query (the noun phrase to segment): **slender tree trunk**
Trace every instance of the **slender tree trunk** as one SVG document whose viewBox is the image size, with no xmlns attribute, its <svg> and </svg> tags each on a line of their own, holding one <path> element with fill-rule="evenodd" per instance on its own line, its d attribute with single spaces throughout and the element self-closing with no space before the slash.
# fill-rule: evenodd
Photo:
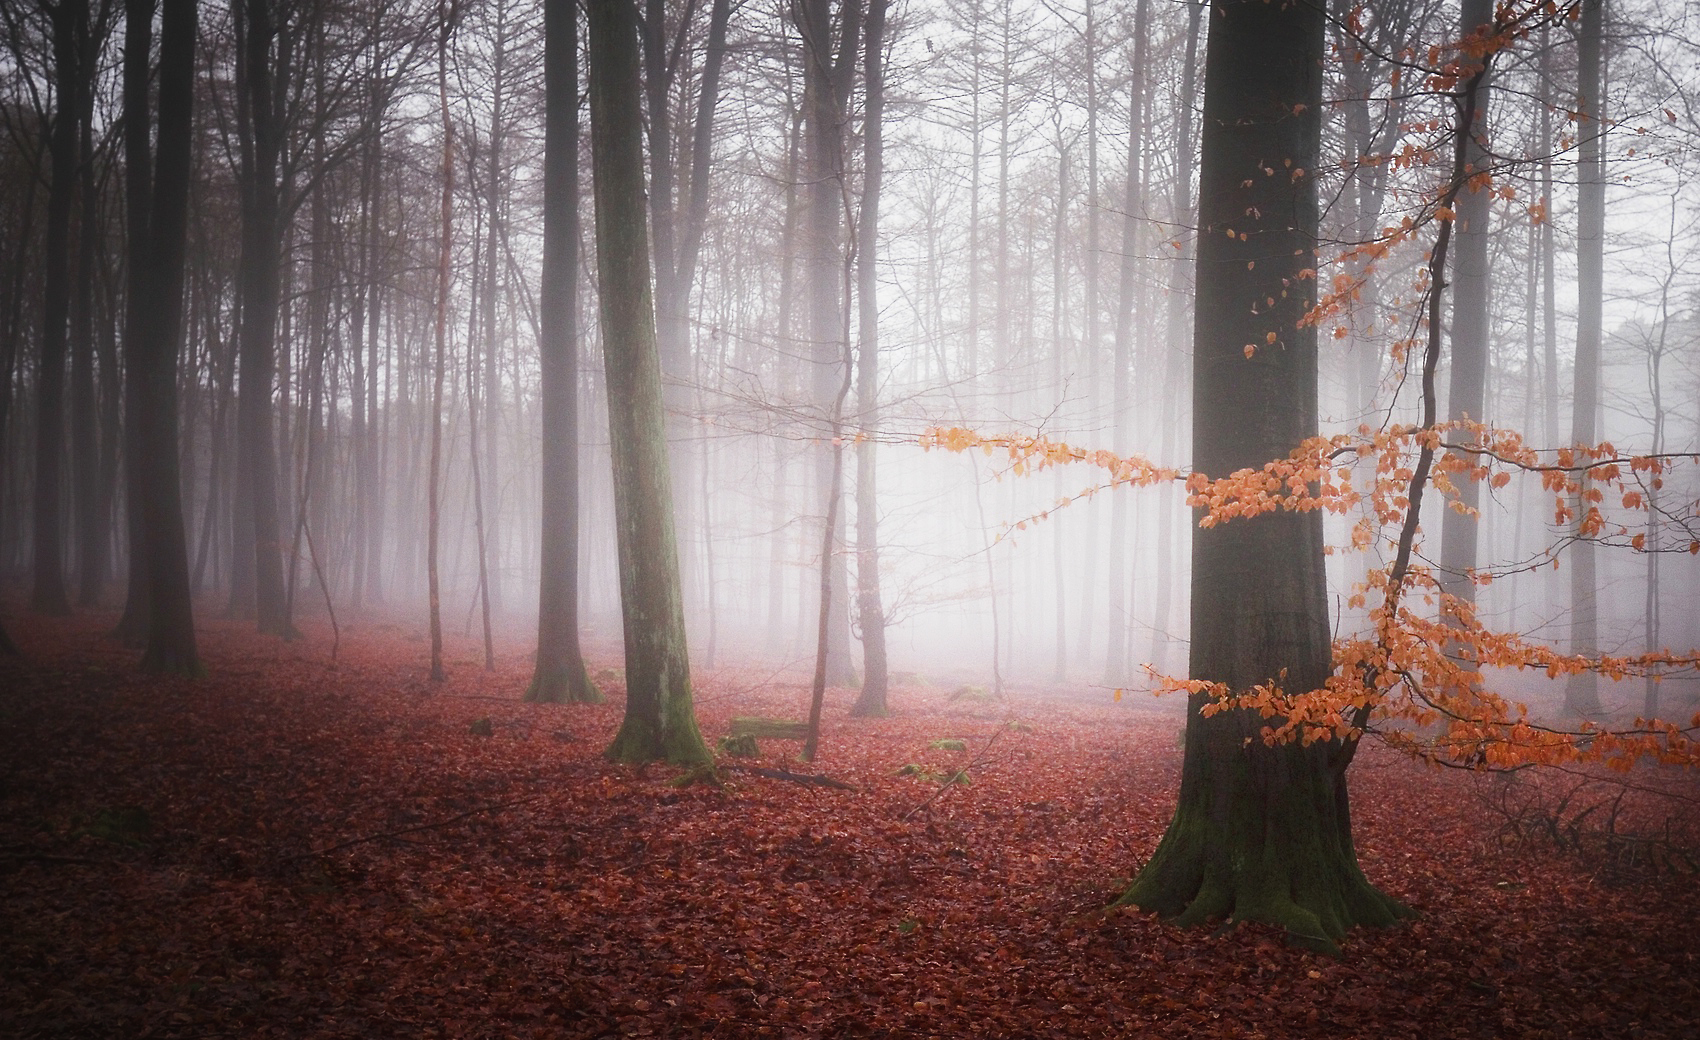
<svg viewBox="0 0 1700 1040">
<path fill-rule="evenodd" d="M 60 617 L 72 612 L 64 575 L 64 506 L 62 499 L 67 328 L 71 286 L 69 264 L 70 219 L 76 188 L 77 98 L 80 75 L 76 27 L 87 22 L 87 0 L 62 0 L 48 7 L 52 28 L 56 107 L 45 142 L 50 155 L 50 179 L 44 256 L 44 312 L 38 380 L 34 504 L 32 608 L 39 613 Z"/>
<path fill-rule="evenodd" d="M 1175 143 L 1176 167 L 1171 199 L 1171 211 L 1181 249 L 1177 249 L 1170 275 L 1166 314 L 1169 345 L 1165 352 L 1164 398 L 1162 412 L 1161 463 L 1175 466 L 1180 460 L 1181 404 L 1186 373 L 1186 354 L 1180 347 L 1184 333 L 1186 302 L 1192 292 L 1187 244 L 1192 237 L 1194 214 L 1191 189 L 1195 157 L 1192 98 L 1196 96 L 1197 51 L 1206 0 L 1189 0 L 1188 24 L 1179 98 L 1183 99 L 1177 121 Z M 1177 514 L 1183 510 L 1175 488 L 1158 488 L 1156 494 L 1160 507 L 1157 536 L 1157 575 L 1154 610 L 1153 661 L 1160 672 L 1168 672 L 1173 639 L 1174 595 L 1175 579 L 1180 552 L 1176 551 Z"/>
<path fill-rule="evenodd" d="M 1144 156 L 1146 59 L 1149 30 L 1149 0 L 1138 0 L 1135 11 L 1133 64 L 1129 104 L 1129 138 L 1123 206 L 1122 234 L 1114 349 L 1113 418 L 1114 428 L 1113 451 L 1124 457 L 1131 451 L 1131 404 L 1134 327 L 1134 302 L 1137 259 L 1143 252 L 1140 231 L 1144 187 L 1141 177 Z M 1119 686 L 1125 681 L 1127 646 L 1131 618 L 1127 543 L 1131 491 L 1112 491 L 1110 540 L 1108 558 L 1108 606 L 1104 685 Z"/>
<path fill-rule="evenodd" d="M 1490 335 L 1489 188 L 1485 185 L 1466 185 L 1457 195 L 1457 258 L 1454 284 L 1447 419 L 1484 421 Z M 1472 574 L 1477 558 L 1478 518 L 1447 508 L 1443 514 L 1439 580 L 1442 593 L 1473 607 L 1476 586 Z M 1485 74 L 1475 80 L 1474 126 L 1459 126 L 1455 132 L 1467 135 L 1465 176 L 1470 177 L 1488 172 L 1490 78 Z M 1491 0 L 1462 0 L 1460 34 L 1462 39 L 1492 31 L 1494 16 Z M 1473 480 L 1458 481 L 1458 501 L 1470 509 L 1480 508 L 1480 484 Z"/>
<path fill-rule="evenodd" d="M 1086 123 L 1087 162 L 1086 195 L 1087 239 L 1085 254 L 1084 335 L 1083 345 L 1088 425 L 1093 427 L 1087 435 L 1096 437 L 1101 397 L 1099 365 L 1101 348 L 1100 281 L 1100 234 L 1098 144 L 1099 95 L 1096 9 L 1094 0 L 1085 0 L 1084 56 L 1086 87 Z M 1093 499 L 1086 499 L 1079 563 L 1081 567 L 1080 616 L 1076 629 L 1080 659 L 1090 660 L 1096 616 L 1097 593 L 1103 562 L 1098 557 L 1098 513 Z"/>
<path fill-rule="evenodd" d="M 100 461 L 97 438 L 99 427 L 94 378 L 94 335 L 96 270 L 99 254 L 98 244 L 104 229 L 97 188 L 92 126 L 93 75 L 79 75 L 75 103 L 78 138 L 77 190 L 79 215 L 76 270 L 70 310 L 72 462 L 77 544 L 78 606 L 91 607 L 99 604 L 106 578 L 107 523 L 101 511 Z M 95 69 L 105 27 L 90 24 L 85 3 L 82 23 L 76 28 L 80 69 Z"/>
<path fill-rule="evenodd" d="M 446 57 L 459 12 L 458 0 L 438 0 L 437 76 L 439 111 L 443 133 L 439 240 L 434 323 L 433 384 L 430 415 L 430 462 L 429 466 L 426 545 L 430 647 L 430 679 L 440 682 L 445 678 L 442 657 L 442 636 L 439 558 L 440 522 L 440 491 L 442 460 L 442 410 L 447 348 L 447 316 L 451 277 L 454 185 L 453 128 L 448 105 Z"/>
<path fill-rule="evenodd" d="M 579 559 L 578 314 L 579 215 L 578 154 L 579 131 L 577 6 L 575 0 L 545 0 L 545 58 L 544 252 L 540 304 L 541 403 L 543 428 L 542 511 L 538 646 L 534 676 L 525 696 L 527 701 L 601 703 L 602 697 L 588 676 L 580 648 L 578 586 Z"/>
<path fill-rule="evenodd" d="M 277 455 L 272 398 L 277 370 L 277 333 L 281 288 L 281 253 L 279 159 L 282 136 L 280 95 L 285 93 L 273 75 L 273 49 L 278 33 L 271 0 L 242 0 L 242 59 L 239 100 L 249 130 L 242 154 L 242 239 L 239 275 L 241 290 L 239 434 L 250 501 L 244 517 L 252 526 L 249 539 L 235 551 L 253 556 L 253 608 L 259 631 L 287 638 L 294 634 L 286 609 L 280 538 Z M 239 590 L 233 586 L 232 605 L 237 606 Z"/>
<path fill-rule="evenodd" d="M 505 238 L 503 203 L 512 187 L 505 179 L 507 118 L 506 107 L 508 51 L 507 7 L 499 4 L 497 12 L 495 48 L 491 81 L 492 113 L 487 164 L 487 192 L 486 264 L 483 290 L 484 356 L 482 410 L 485 421 L 483 462 L 476 479 L 488 492 L 479 495 L 484 547 L 480 552 L 485 615 L 503 610 L 503 591 L 500 511 L 501 495 L 498 442 L 501 413 L 501 372 L 498 357 L 502 337 L 498 334 L 497 309 L 498 291 L 506 282 L 499 246 Z M 469 339 L 469 375 L 476 354 Z"/>
<path fill-rule="evenodd" d="M 877 269 L 880 201 L 883 179 L 884 35 L 888 0 L 869 0 L 863 53 L 865 101 L 864 144 L 865 164 L 858 229 L 857 292 L 859 327 L 857 394 L 860 411 L 860 437 L 857 444 L 857 556 L 858 608 L 863 648 L 863 685 L 850 714 L 859 717 L 879 717 L 887 715 L 888 666 L 885 624 L 879 569 L 877 473 L 877 445 L 879 429 L 879 314 Z"/>
<path fill-rule="evenodd" d="M 1578 319 L 1571 440 L 1579 446 L 1592 446 L 1598 438 L 1597 418 L 1600 396 L 1601 347 L 1603 323 L 1603 249 L 1605 204 L 1604 111 L 1602 42 L 1606 0 L 1583 0 L 1579 52 L 1579 94 L 1576 106 L 1580 153 L 1578 168 Z M 1571 653 L 1590 657 L 1598 653 L 1597 571 L 1592 530 L 1587 519 L 1597 508 L 1587 501 L 1588 481 L 1584 473 L 1573 507 L 1576 517 L 1571 530 L 1576 539 L 1571 548 Z M 1588 716 L 1601 714 L 1597 670 L 1586 669 L 1568 679 L 1565 707 L 1573 714 Z"/>
<path fill-rule="evenodd" d="M 807 115 L 807 267 L 812 395 L 822 423 L 830 423 L 843 362 L 844 307 L 849 303 L 841 298 L 843 251 L 841 216 L 845 199 L 843 123 L 859 23 L 859 0 L 846 0 L 838 23 L 848 42 L 832 53 L 830 0 L 804 0 L 797 8 L 805 55 L 805 108 Z M 837 548 L 845 542 L 843 511 L 836 511 L 830 520 L 834 525 L 820 544 L 830 546 L 832 602 L 838 604 L 827 621 L 827 682 L 835 687 L 852 683 L 854 672 L 849 653 L 848 566 Z M 834 482 L 833 446 L 822 438 L 815 452 L 818 500 L 824 503 L 841 492 Z"/>
<path fill-rule="evenodd" d="M 673 518 L 661 370 L 650 285 L 644 191 L 636 12 L 629 0 L 589 0 L 590 102 L 600 309 L 609 418 L 628 699 L 622 728 L 604 755 L 617 763 L 662 759 L 686 766 L 711 762 L 694 716 Z"/>
<path fill-rule="evenodd" d="M 1069 168 L 1068 151 L 1059 126 L 1056 206 L 1053 221 L 1052 266 L 1052 339 L 1053 385 L 1060 389 L 1063 385 L 1068 324 L 1066 319 L 1065 262 L 1069 187 L 1068 174 Z M 1058 682 L 1066 681 L 1068 656 L 1065 567 L 1066 556 L 1065 541 L 1062 523 L 1053 523 L 1053 542 L 1055 597 L 1055 654 L 1052 678 Z M 1063 472 L 1059 467 L 1056 477 L 1056 493 L 1059 500 L 1064 496 Z"/>
</svg>

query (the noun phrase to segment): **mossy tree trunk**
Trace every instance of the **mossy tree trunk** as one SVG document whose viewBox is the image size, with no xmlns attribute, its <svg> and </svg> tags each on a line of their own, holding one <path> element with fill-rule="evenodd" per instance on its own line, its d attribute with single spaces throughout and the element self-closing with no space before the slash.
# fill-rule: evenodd
<svg viewBox="0 0 1700 1040">
<path fill-rule="evenodd" d="M 538 646 L 534 677 L 525 695 L 526 701 L 550 703 L 600 703 L 603 698 L 590 679 L 583 660 L 578 629 L 578 559 L 579 537 L 577 377 L 578 327 L 578 179 L 577 6 L 575 0 L 545 0 L 545 95 L 544 266 L 540 300 L 543 439 L 541 565 Z"/>
<path fill-rule="evenodd" d="M 661 759 L 688 766 L 712 761 L 694 718 L 673 518 L 661 378 L 648 259 L 644 187 L 636 10 L 630 0 L 590 0 L 588 41 L 596 245 L 600 283 L 599 299 L 609 413 L 628 701 L 623 726 L 604 755 L 615 762 L 641 762 Z"/>
<path fill-rule="evenodd" d="M 1317 207 L 1313 173 L 1319 150 L 1324 11 L 1317 5 L 1215 0 L 1207 46 L 1194 356 L 1194 469 L 1218 477 L 1283 456 L 1317 429 L 1317 350 L 1315 329 L 1299 323 L 1315 298 Z M 1227 711 L 1205 718 L 1203 694 L 1190 699 L 1179 805 L 1163 841 L 1119 902 L 1145 907 L 1190 925 L 1218 917 L 1274 923 L 1308 945 L 1328 950 L 1354 924 L 1388 925 L 1406 911 L 1367 882 L 1355 861 L 1345 774 L 1353 747 L 1336 742 L 1270 747 L 1258 735 L 1266 721 L 1252 711 Z M 1282 511 L 1194 532 L 1190 675 L 1240 692 L 1277 678 L 1289 692 L 1318 688 L 1331 672 L 1321 514 Z"/>
</svg>

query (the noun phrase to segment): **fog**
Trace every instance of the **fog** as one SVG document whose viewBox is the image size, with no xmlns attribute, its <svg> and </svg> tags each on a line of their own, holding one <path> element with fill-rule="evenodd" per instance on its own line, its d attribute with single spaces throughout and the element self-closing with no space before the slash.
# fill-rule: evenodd
<svg viewBox="0 0 1700 1040">
<path fill-rule="evenodd" d="M 879 573 L 894 670 L 934 682 L 1107 696 L 1186 672 L 1191 514 L 1181 487 L 1108 487 L 1106 470 L 1084 463 L 1019 473 L 1005 452 L 923 450 L 929 428 L 1047 438 L 1188 471 L 1192 424 L 1237 418 L 1192 415 L 1190 382 L 1196 161 L 1205 32 L 1187 3 L 1063 5 L 965 0 L 894 6 L 884 40 L 884 174 L 877 236 L 860 235 L 867 92 L 858 80 L 843 110 L 836 241 L 810 238 L 804 44 L 786 4 L 732 7 L 710 125 L 701 125 L 712 13 L 707 5 L 648 4 L 677 45 L 669 82 L 649 80 L 645 127 L 658 298 L 685 273 L 683 352 L 662 347 L 675 525 L 692 663 L 806 673 L 814 664 L 835 390 L 846 358 L 861 360 L 855 264 L 872 254 L 878 327 L 876 394 L 845 397 L 841 572 L 832 627 L 860 668 L 851 612 L 858 564 L 857 446 L 865 437 L 876 454 Z M 286 4 L 274 60 L 282 82 L 281 299 L 270 410 L 288 611 L 320 632 L 333 611 L 350 639 L 377 623 L 424 631 L 443 126 L 438 111 L 435 5 Z M 441 416 L 441 604 L 448 632 L 476 639 L 484 602 L 505 646 L 536 641 L 541 517 L 539 364 L 543 122 L 540 5 L 484 0 L 460 6 L 444 68 L 453 182 Z M 73 225 L 90 258 L 71 283 L 70 388 L 57 404 L 43 397 L 49 143 L 40 121 L 58 110 L 48 23 L 27 12 L 7 21 L 0 168 L 7 412 L 0 414 L 0 561 L 9 612 L 39 587 L 43 450 L 53 458 L 57 564 L 85 610 L 120 606 L 129 554 L 122 466 L 124 281 L 119 133 L 121 32 L 106 30 L 90 72 L 90 191 Z M 1604 347 L 1597 437 L 1627 452 L 1700 452 L 1700 264 L 1696 264 L 1696 9 L 1678 1 L 1613 5 L 1606 47 Z M 1546 459 L 1571 442 L 1579 295 L 1577 42 L 1565 23 L 1518 39 L 1498 60 L 1488 118 L 1494 165 L 1486 422 L 1521 431 Z M 249 525 L 239 500 L 252 476 L 237 446 L 244 138 L 230 9 L 203 5 L 179 378 L 181 487 L 195 606 L 205 616 L 254 616 Z M 1456 35 L 1456 7 L 1400 0 L 1335 25 L 1326 75 L 1319 286 L 1355 269 L 1363 243 L 1424 208 L 1440 184 L 1454 111 L 1441 93 L 1393 87 L 1385 54 L 1443 46 Z M 1376 262 L 1372 290 L 1319 318 L 1322 434 L 1417 420 L 1419 391 L 1400 339 L 1420 335 L 1425 230 Z M 1598 562 L 1601 652 L 1697 645 L 1694 470 L 1679 463 L 1665 479 L 1661 540 L 1632 547 L 1647 514 L 1614 505 Z M 588 123 L 581 137 L 578 377 L 582 633 L 593 657 L 616 652 L 621 625 L 608 419 L 601 350 Z M 1476 595 L 1485 622 L 1563 647 L 1570 637 L 1569 573 L 1540 554 L 1568 540 L 1538 476 L 1522 474 L 1483 497 L 1477 567 L 1506 572 Z M 1388 553 L 1385 534 L 1370 551 L 1329 556 L 1335 632 L 1363 625 L 1352 587 Z M 826 266 L 841 334 L 825 342 L 812 329 L 810 272 Z M 1496 675 L 1506 692 L 1543 703 L 1555 695 L 1543 678 Z M 44 398 L 64 414 L 65 442 L 42 449 Z M 1608 709 L 1634 710 L 1640 682 L 1604 689 Z M 694 270 L 682 266 L 668 238 L 701 235 Z M 1348 546 L 1353 516 L 1329 516 L 1328 544 Z M 1694 700 L 1700 684 L 1673 679 L 1679 704 Z M 1438 554 L 1439 501 L 1423 523 Z"/>
</svg>

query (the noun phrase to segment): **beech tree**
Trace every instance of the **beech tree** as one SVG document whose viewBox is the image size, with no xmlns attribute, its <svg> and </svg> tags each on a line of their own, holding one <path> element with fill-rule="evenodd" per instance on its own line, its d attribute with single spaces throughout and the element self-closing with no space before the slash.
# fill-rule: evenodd
<svg viewBox="0 0 1700 1040">
<path fill-rule="evenodd" d="M 614 499 L 625 656 L 626 708 L 622 727 L 605 754 L 611 761 L 638 762 L 662 759 L 685 766 L 711 762 L 694 717 L 673 517 L 661 372 L 649 271 L 646 225 L 636 10 L 631 0 L 588 0 L 588 45 L 596 251 L 600 284 L 599 302 L 614 479 Z"/>
<path fill-rule="evenodd" d="M 541 559 L 537 651 L 534 675 L 525 696 L 528 701 L 598 703 L 603 698 L 589 678 L 582 656 L 578 627 L 579 522 L 578 353 L 578 49 L 577 0 L 544 0 L 545 59 L 544 250 L 541 288 L 539 345 L 543 434 Z"/>
<path fill-rule="evenodd" d="M 160 42 L 157 153 L 150 159 L 147 146 L 148 100 L 145 86 L 154 6 L 146 0 L 131 0 L 127 5 L 126 72 L 140 66 L 143 76 L 126 75 L 125 119 L 142 130 L 126 137 L 128 163 L 153 169 L 143 234 L 129 241 L 129 264 L 141 277 L 126 341 L 126 360 L 135 374 L 134 433 L 126 463 L 135 473 L 129 484 L 143 496 L 130 507 L 140 513 L 143 539 L 132 551 L 146 556 L 146 646 L 142 664 L 145 670 L 197 674 L 201 671 L 192 613 L 179 458 L 178 365 L 183 329 L 182 306 L 191 165 L 197 12 L 195 0 L 164 0 Z"/>
<path fill-rule="evenodd" d="M 1319 155 L 1325 18 L 1319 5 L 1214 0 L 1207 40 L 1199 215 L 1198 294 L 1193 341 L 1193 446 L 1195 471 L 1222 476 L 1280 459 L 1318 432 L 1316 332 L 1304 319 L 1314 301 L 1318 216 L 1315 172 Z M 1177 810 L 1157 851 L 1120 899 L 1191 924 L 1219 916 L 1275 923 L 1305 942 L 1327 949 L 1354 924 L 1391 924 L 1406 911 L 1371 885 L 1356 864 L 1345 774 L 1354 744 L 1336 741 L 1271 746 L 1262 739 L 1263 716 L 1246 708 L 1204 713 L 1213 698 L 1202 691 L 1189 696 L 1182 781 Z M 1194 531 L 1189 677 L 1239 692 L 1278 679 L 1291 689 L 1319 689 L 1333 672 L 1320 513 L 1281 511 Z"/>
<path fill-rule="evenodd" d="M 1475 82 L 1474 125 L 1458 129 L 1466 139 L 1466 174 L 1473 182 L 1459 193 L 1457 247 L 1447 412 L 1449 419 L 1483 421 L 1490 348 L 1489 187 L 1488 106 L 1489 82 L 1485 76 Z M 1451 509 L 1443 514 L 1440 564 L 1442 587 L 1448 595 L 1474 603 L 1475 586 L 1471 573 L 1476 564 L 1479 526 L 1476 516 Z M 1459 25 L 1460 39 L 1485 36 L 1492 30 L 1493 10 L 1489 0 L 1463 0 Z M 1479 505 L 1479 485 L 1469 481 L 1460 490 L 1460 501 L 1474 511 Z"/>
<path fill-rule="evenodd" d="M 1590 445 L 1597 441 L 1601 361 L 1605 200 L 1605 161 L 1603 142 L 1607 127 L 1604 110 L 1603 41 L 1606 0 L 1582 0 L 1576 105 L 1579 140 L 1577 235 L 1578 294 L 1573 406 L 1571 432 L 1573 444 Z M 1575 501 L 1576 537 L 1571 568 L 1571 646 L 1574 653 L 1591 656 L 1598 650 L 1598 579 L 1594 542 L 1585 526 L 1590 514 L 1586 473 Z M 1601 713 L 1597 674 L 1586 672 L 1572 676 L 1566 695 L 1567 708 L 1580 716 Z"/>
<path fill-rule="evenodd" d="M 33 589 L 30 603 L 36 612 L 64 616 L 72 611 L 64 577 L 63 511 L 61 501 L 65 371 L 71 280 L 69 246 L 72 207 L 76 184 L 77 99 L 81 75 L 76 31 L 87 23 L 87 0 L 41 1 L 51 26 L 55 82 L 54 111 L 50 122 L 44 123 L 50 173 L 44 253 L 44 315 L 39 360 L 40 382 L 36 415 Z"/>
<path fill-rule="evenodd" d="M 879 431 L 879 308 L 877 294 L 877 268 L 880 200 L 883 178 L 884 38 L 888 0 L 869 0 L 864 30 L 863 59 L 865 99 L 864 166 L 858 234 L 857 269 L 858 332 L 857 393 L 860 412 L 857 451 L 857 555 L 858 615 L 863 647 L 862 690 L 850 713 L 861 718 L 887 715 L 888 661 L 885 620 L 879 570 L 877 470 L 877 435 Z"/>
</svg>

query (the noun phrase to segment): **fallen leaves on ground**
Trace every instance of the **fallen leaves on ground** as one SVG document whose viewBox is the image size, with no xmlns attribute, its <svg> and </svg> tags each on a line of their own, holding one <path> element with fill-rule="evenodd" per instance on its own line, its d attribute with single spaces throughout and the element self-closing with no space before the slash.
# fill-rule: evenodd
<svg viewBox="0 0 1700 1040">
<path fill-rule="evenodd" d="M 441 686 L 424 679 L 423 646 L 392 625 L 355 629 L 334 666 L 323 638 L 287 644 L 209 621 L 202 636 L 211 678 L 195 681 L 145 677 L 103 633 L 110 620 L 23 621 L 13 627 L 34 660 L 0 665 L 0 1034 L 12 1037 L 1172 1036 L 1177 1037 L 1693 1037 L 1700 1028 L 1695 885 L 1681 876 L 1623 878 L 1567 850 L 1507 836 L 1467 774 L 1429 769 L 1372 746 L 1353 768 L 1353 807 L 1361 861 L 1370 878 L 1423 914 L 1406 927 L 1350 934 L 1338 961 L 1299 951 L 1267 928 L 1179 931 L 1145 914 L 1102 911 L 1157 844 L 1175 801 L 1179 701 L 1033 690 L 1002 703 L 953 703 L 942 689 L 906 685 L 893 692 L 894 719 L 849 720 L 853 691 L 830 691 L 819 763 L 797 766 L 795 741 L 761 741 L 762 765 L 820 772 L 856 785 L 851 792 L 729 770 L 725 786 L 677 785 L 679 769 L 611 767 L 598 757 L 621 720 L 620 688 L 601 707 L 523 705 L 528 653 L 516 643 L 488 675 L 468 648 Z M 736 715 L 799 716 L 807 694 L 754 668 L 697 674 L 701 726 L 712 743 Z M 903 817 L 973 762 L 1000 729 L 999 743 L 924 811 Z M 1695 795 L 1692 778 L 1660 774 L 1654 786 Z M 1643 815 L 1693 804 L 1646 796 Z"/>
</svg>

